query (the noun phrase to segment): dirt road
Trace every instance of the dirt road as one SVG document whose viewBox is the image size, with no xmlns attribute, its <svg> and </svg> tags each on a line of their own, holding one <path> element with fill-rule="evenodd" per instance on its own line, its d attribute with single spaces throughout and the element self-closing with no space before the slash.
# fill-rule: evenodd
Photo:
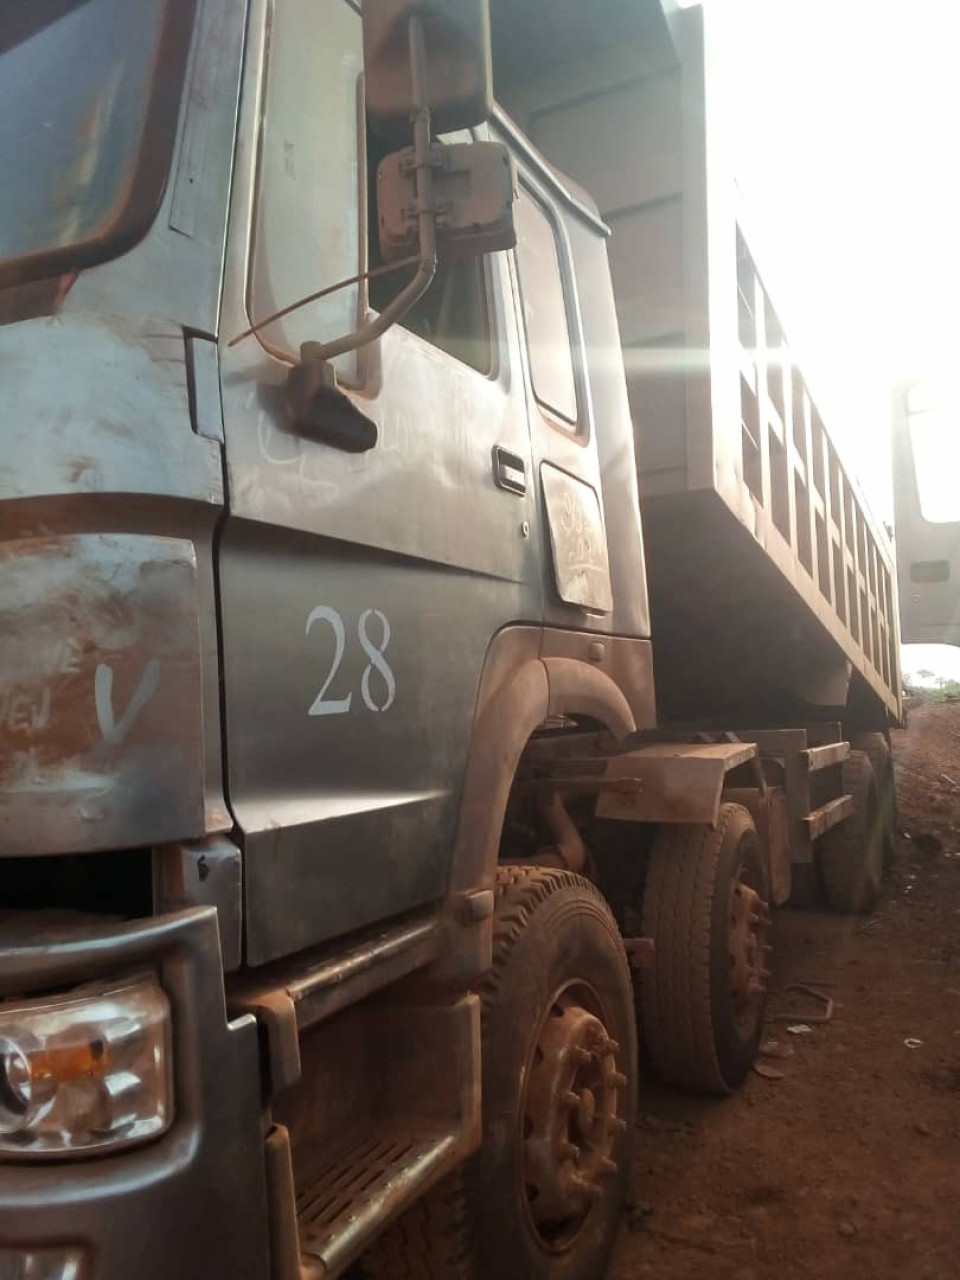
<svg viewBox="0 0 960 1280">
<path fill-rule="evenodd" d="M 790 1010 L 785 984 L 807 978 L 829 983 L 837 1006 L 831 1022 L 802 1035 L 789 1035 L 786 1022 L 770 1023 L 768 1034 L 793 1051 L 787 1059 L 764 1058 L 784 1079 L 771 1080 L 752 1073 L 740 1095 L 724 1102 L 689 1099 L 644 1081 L 637 1141 L 634 1200 L 607 1280 L 751 1280 L 808 1278 L 954 1280 L 960 1275 L 960 703 L 914 709 L 908 730 L 895 734 L 902 836 L 888 891 L 873 917 L 850 920 L 819 913 L 779 912 L 770 1013 Z"/>
</svg>

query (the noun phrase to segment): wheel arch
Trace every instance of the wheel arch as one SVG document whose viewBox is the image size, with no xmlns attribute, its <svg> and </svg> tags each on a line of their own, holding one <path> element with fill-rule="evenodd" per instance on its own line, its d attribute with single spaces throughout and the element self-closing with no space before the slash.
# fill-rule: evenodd
<svg viewBox="0 0 960 1280">
<path fill-rule="evenodd" d="M 598 722 L 619 742 L 637 729 L 634 716 L 622 690 L 607 673 L 574 658 L 540 658 L 541 629 L 515 626 L 497 634 L 490 648 L 482 675 L 464 775 L 452 858 L 447 917 L 459 936 L 451 934 L 438 968 L 445 975 L 478 974 L 489 965 L 492 945 L 492 891 L 507 805 L 523 752 L 538 728 L 551 716 L 580 716 Z"/>
<path fill-rule="evenodd" d="M 504 672 L 500 654 L 490 653 L 487 665 L 498 679 L 494 690 L 488 690 L 482 682 L 464 777 L 457 833 L 454 844 L 451 891 L 458 894 L 493 883 L 504 816 L 515 774 L 525 748 L 535 732 L 550 716 L 581 716 L 599 722 L 619 741 L 636 730 L 633 714 L 623 692 L 608 674 L 575 659 L 533 657 L 518 643 L 519 637 L 509 636 L 510 647 L 516 649 L 519 660 Z"/>
</svg>

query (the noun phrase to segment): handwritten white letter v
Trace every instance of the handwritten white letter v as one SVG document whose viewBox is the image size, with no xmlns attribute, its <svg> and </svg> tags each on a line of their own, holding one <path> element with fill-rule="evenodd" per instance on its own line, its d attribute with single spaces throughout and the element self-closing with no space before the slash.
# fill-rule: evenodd
<svg viewBox="0 0 960 1280">
<path fill-rule="evenodd" d="M 95 700 L 98 723 L 104 740 L 112 744 L 118 744 L 122 742 L 140 712 L 156 691 L 160 678 L 160 662 L 152 658 L 147 663 L 137 686 L 121 719 L 115 722 L 112 698 L 114 669 L 106 664 L 98 664 L 95 674 Z"/>
</svg>

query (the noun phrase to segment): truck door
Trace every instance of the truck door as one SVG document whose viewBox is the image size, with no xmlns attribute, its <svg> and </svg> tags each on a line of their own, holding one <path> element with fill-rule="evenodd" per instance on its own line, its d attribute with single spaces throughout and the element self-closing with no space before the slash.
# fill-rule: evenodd
<svg viewBox="0 0 960 1280">
<path fill-rule="evenodd" d="M 490 640 L 505 623 L 538 620 L 541 609 L 530 480 L 530 447 L 514 320 L 503 302 L 510 289 L 507 254 L 462 261 L 443 269 L 417 310 L 373 347 L 337 360 L 341 383 L 378 428 L 377 444 L 355 454 L 293 430 L 285 408 L 284 383 L 303 341 L 338 338 L 400 288 L 404 277 L 389 276 L 341 290 L 274 323 L 231 347 L 231 337 L 307 293 L 356 274 L 377 258 L 368 241 L 368 179 L 380 144 L 366 129 L 362 100 L 361 18 L 349 0 L 286 0 L 273 6 L 253 5 L 231 219 L 221 330 L 221 370 L 229 510 L 219 556 L 229 799 L 244 840 L 247 961 L 257 964 L 442 897 L 480 672 Z"/>
<path fill-rule="evenodd" d="M 896 389 L 893 416 L 893 460 L 897 554 L 902 638 L 905 643 L 942 643 L 960 645 L 960 420 L 947 390 L 927 384 L 914 384 Z"/>
<path fill-rule="evenodd" d="M 526 358 L 531 426 L 544 531 L 545 623 L 582 629 L 586 614 L 591 617 L 591 629 L 609 629 L 613 603 L 597 449 L 571 238 L 584 234 L 555 177 L 545 168 L 535 168 L 532 162 L 521 165 L 517 218 L 518 241 L 515 255 L 519 306 Z M 596 268 L 606 270 L 605 256 Z"/>
</svg>

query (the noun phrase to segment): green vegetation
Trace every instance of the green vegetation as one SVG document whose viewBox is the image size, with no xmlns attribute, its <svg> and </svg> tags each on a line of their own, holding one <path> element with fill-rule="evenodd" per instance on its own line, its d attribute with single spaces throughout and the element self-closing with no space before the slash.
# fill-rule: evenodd
<svg viewBox="0 0 960 1280">
<path fill-rule="evenodd" d="M 910 675 L 904 676 L 904 691 L 907 697 L 930 702 L 947 702 L 960 700 L 960 681 L 936 675 L 927 669 L 915 672 L 916 679 L 924 681 L 924 684 L 915 684 Z"/>
</svg>

